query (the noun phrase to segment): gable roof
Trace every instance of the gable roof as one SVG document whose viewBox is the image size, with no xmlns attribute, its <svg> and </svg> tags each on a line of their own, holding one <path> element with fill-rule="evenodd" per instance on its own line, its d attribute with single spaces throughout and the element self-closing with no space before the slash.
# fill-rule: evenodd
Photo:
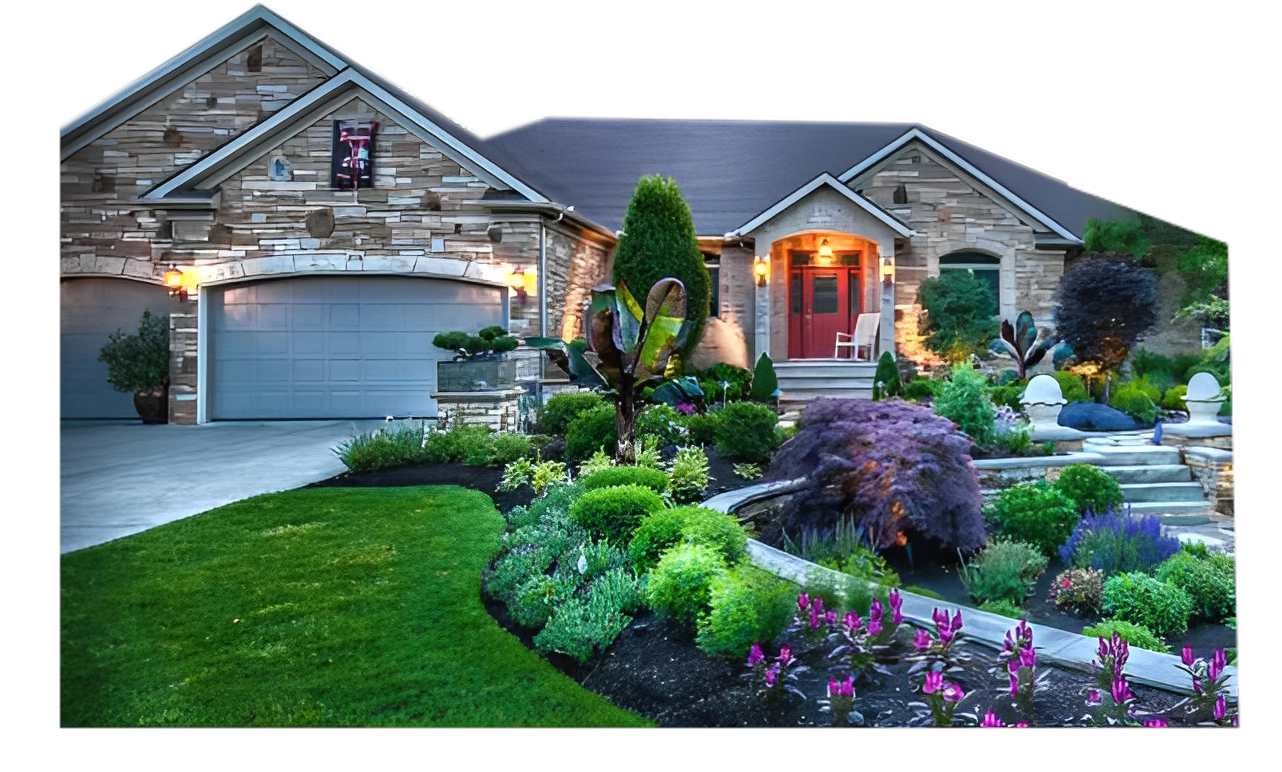
<svg viewBox="0 0 1282 772">
<path fill-rule="evenodd" d="M 744 234 L 753 231 L 819 188 L 826 186 L 837 192 L 903 236 L 908 237 L 917 234 L 911 228 L 889 213 L 825 172 L 815 178 L 735 230 L 726 234 L 727 238 Z"/>
</svg>

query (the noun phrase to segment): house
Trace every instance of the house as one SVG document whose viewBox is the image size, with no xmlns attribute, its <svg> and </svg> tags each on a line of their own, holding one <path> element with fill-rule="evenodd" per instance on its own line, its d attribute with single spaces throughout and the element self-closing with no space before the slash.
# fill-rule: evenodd
<svg viewBox="0 0 1282 772">
<path fill-rule="evenodd" d="M 638 178 L 657 173 L 675 178 L 689 202 L 714 286 L 713 314 L 698 359 L 748 365 L 763 351 L 777 362 L 785 391 L 794 397 L 863 392 L 871 386 L 870 364 L 835 360 L 836 333 L 850 333 L 860 314 L 878 315 L 877 349 L 922 358 L 914 304 L 918 282 L 943 270 L 967 270 L 989 279 L 1005 319 L 1027 309 L 1046 322 L 1064 264 L 1080 251 L 1086 218 L 1112 218 L 1130 211 L 920 125 L 548 119 L 483 140 L 262 6 L 258 5 L 92 110 L 62 131 L 62 417 L 132 417 L 130 399 L 109 389 L 96 352 L 113 329 L 133 329 L 143 309 L 171 314 L 170 421 L 182 424 L 224 420 L 435 415 L 436 362 L 450 355 L 431 346 L 436 332 L 501 324 L 522 336 L 578 337 L 591 288 L 607 278 L 617 231 Z"/>
</svg>

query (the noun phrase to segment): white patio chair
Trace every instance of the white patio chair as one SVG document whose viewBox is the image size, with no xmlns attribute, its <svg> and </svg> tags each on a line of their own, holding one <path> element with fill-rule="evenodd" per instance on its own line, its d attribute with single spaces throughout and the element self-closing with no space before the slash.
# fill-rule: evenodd
<svg viewBox="0 0 1282 772">
<path fill-rule="evenodd" d="M 845 348 L 850 349 L 852 361 L 871 361 L 876 344 L 876 337 L 880 320 L 880 314 L 876 313 L 859 314 L 854 334 L 837 332 L 834 350 L 834 359 L 840 358 L 840 349 Z M 867 349 L 867 356 L 861 356 L 862 349 Z"/>
</svg>

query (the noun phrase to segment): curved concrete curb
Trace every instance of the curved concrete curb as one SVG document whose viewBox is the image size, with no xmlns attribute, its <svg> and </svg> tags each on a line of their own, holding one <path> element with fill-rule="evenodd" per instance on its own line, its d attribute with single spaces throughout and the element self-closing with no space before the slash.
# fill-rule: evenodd
<svg viewBox="0 0 1282 772">
<path fill-rule="evenodd" d="M 1089 672 L 1098 646 L 1098 639 L 1031 622 L 1039 658 L 1067 668 Z M 1125 671 L 1131 681 L 1180 693 L 1188 693 L 1191 687 L 1189 676 L 1179 669 L 1180 657 L 1132 647 Z M 754 564 L 782 578 L 799 583 L 815 577 L 845 578 L 845 574 L 823 567 L 749 538 L 747 547 L 749 556 Z M 1013 619 L 968 607 L 963 615 L 964 625 L 961 636 L 999 649 L 1003 646 L 1006 632 L 1016 624 Z M 747 504 L 763 500 L 798 487 L 800 479 L 759 484 L 720 494 L 706 501 L 703 506 L 730 513 Z M 903 601 L 902 612 L 906 620 L 920 627 L 933 627 L 932 614 L 940 601 L 900 590 Z M 1237 668 L 1227 667 L 1227 692 L 1236 698 L 1238 682 Z"/>
</svg>

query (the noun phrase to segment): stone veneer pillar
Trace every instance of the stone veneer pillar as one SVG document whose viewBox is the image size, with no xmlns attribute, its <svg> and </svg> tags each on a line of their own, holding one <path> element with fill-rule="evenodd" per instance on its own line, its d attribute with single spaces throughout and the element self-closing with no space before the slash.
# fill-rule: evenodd
<svg viewBox="0 0 1282 772">
<path fill-rule="evenodd" d="M 199 292 L 193 291 L 185 301 L 171 295 L 169 320 L 170 330 L 170 380 L 168 402 L 168 420 L 170 424 L 193 425 L 198 422 L 198 358 L 197 354 L 198 334 Z"/>
</svg>

